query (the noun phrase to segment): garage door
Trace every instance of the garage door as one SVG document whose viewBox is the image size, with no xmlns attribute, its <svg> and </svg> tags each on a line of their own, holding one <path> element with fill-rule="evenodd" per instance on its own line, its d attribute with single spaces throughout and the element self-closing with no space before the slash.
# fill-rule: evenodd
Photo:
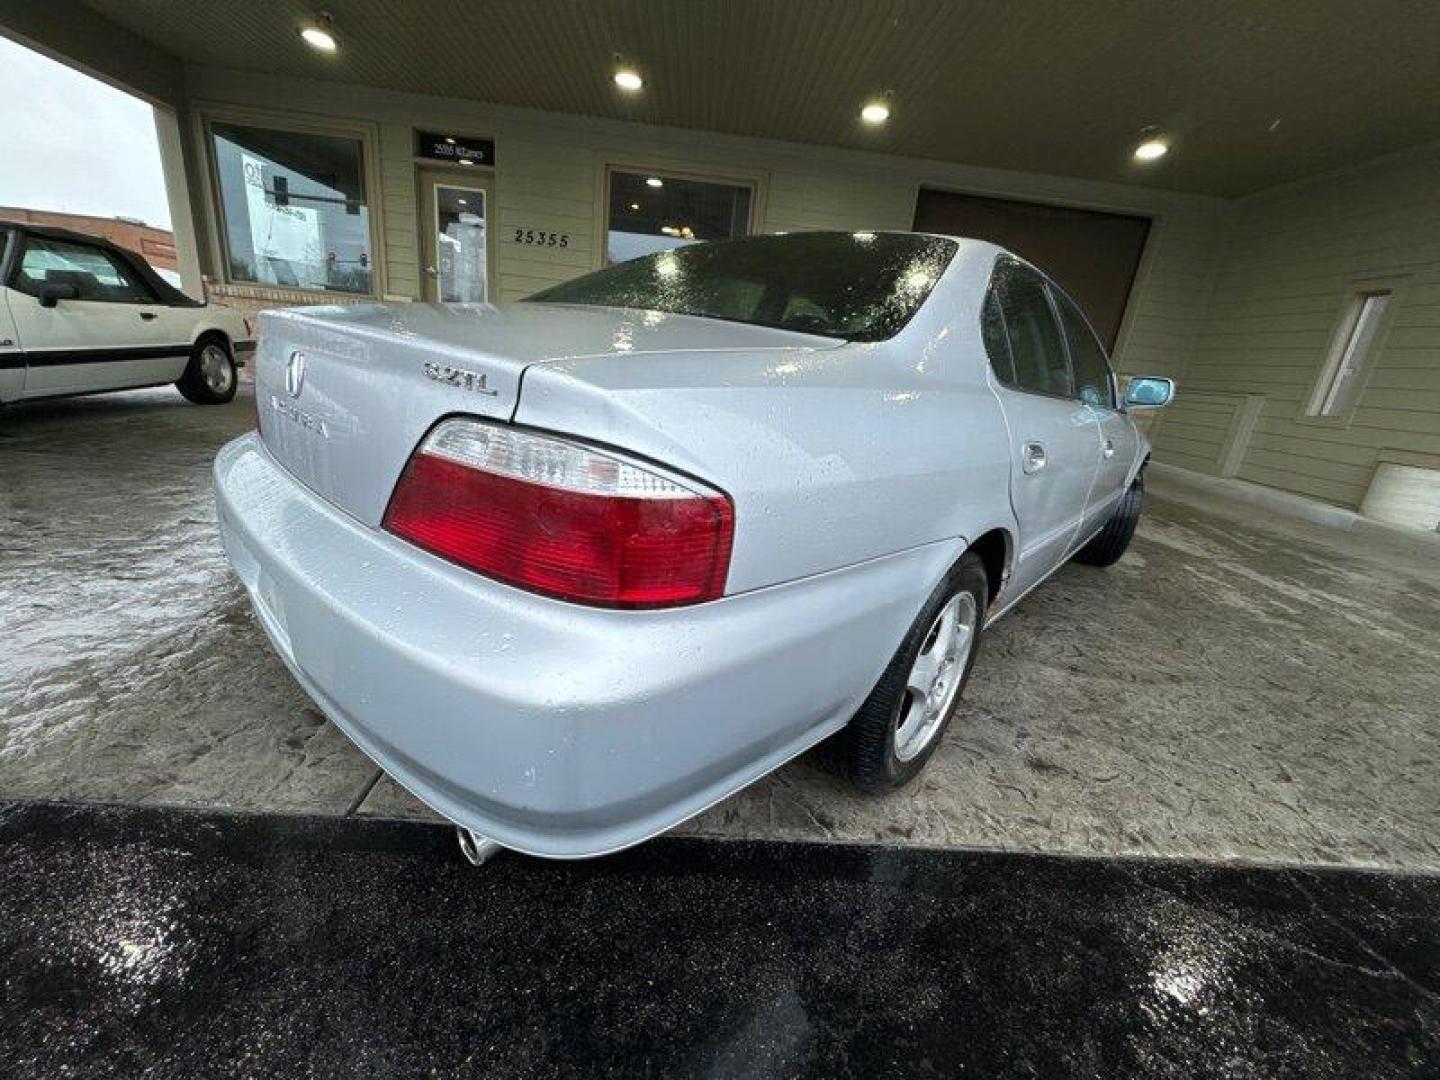
<svg viewBox="0 0 1440 1080">
<path fill-rule="evenodd" d="M 1082 306 L 1107 348 L 1113 349 L 1150 226 L 1148 218 L 920 189 L 913 227 L 918 231 L 942 233 L 988 240 L 1015 252 L 1049 274 Z"/>
</svg>

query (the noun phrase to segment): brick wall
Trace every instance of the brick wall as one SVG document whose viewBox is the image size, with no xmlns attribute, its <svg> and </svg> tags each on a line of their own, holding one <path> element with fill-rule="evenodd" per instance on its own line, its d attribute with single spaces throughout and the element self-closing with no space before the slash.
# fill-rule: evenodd
<svg viewBox="0 0 1440 1080">
<path fill-rule="evenodd" d="M 102 237 L 119 246 L 142 255 L 152 267 L 179 272 L 173 232 L 140 222 L 120 218 L 92 216 L 14 207 L 0 207 L 0 220 L 62 228 L 88 235 Z"/>
</svg>

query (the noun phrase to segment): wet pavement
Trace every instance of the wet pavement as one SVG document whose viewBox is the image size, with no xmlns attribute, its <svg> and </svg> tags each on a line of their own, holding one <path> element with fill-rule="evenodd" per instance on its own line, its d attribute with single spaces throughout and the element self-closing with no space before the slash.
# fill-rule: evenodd
<svg viewBox="0 0 1440 1080">
<path fill-rule="evenodd" d="M 9 1078 L 135 1075 L 156 1077 L 333 1075 L 918 1076 L 929 1075 L 1380 1078 L 1437 1074 L 1440 1059 L 1440 878 L 1367 872 L 1247 869 L 1168 862 L 826 845 L 663 839 L 621 855 L 583 863 L 548 863 L 505 854 L 478 871 L 461 862 L 450 830 L 418 824 L 0 802 L 0 1074 Z"/>
<path fill-rule="evenodd" d="M 1132 551 L 1111 571 L 1068 566 L 989 632 L 962 712 L 919 781 L 885 800 L 855 795 L 812 754 L 681 827 L 692 835 L 1087 853 L 1132 854 L 1440 869 L 1440 561 L 1312 525 L 1259 517 L 1253 508 L 1158 485 Z M 0 771 L 0 796 L 78 798 L 341 815 L 428 816 L 318 714 L 269 649 L 219 551 L 207 468 L 217 446 L 252 425 L 249 396 L 218 409 L 190 406 L 168 388 L 0 409 Z"/>
<path fill-rule="evenodd" d="M 312 707 L 270 651 L 219 548 L 209 468 L 219 445 L 253 427 L 253 397 L 246 394 L 228 406 L 192 406 L 169 388 L 14 406 L 0 411 L 0 668 L 0 794 L 175 802 L 254 809 L 344 811 L 374 777 L 374 767 Z"/>
</svg>

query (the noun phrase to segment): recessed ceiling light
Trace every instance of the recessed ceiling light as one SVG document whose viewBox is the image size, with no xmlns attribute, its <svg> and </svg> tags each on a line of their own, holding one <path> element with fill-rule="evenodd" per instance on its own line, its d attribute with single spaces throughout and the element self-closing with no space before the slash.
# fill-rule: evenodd
<svg viewBox="0 0 1440 1080">
<path fill-rule="evenodd" d="M 630 211 L 640 211 L 640 204 L 637 202 L 633 202 L 629 205 Z"/>
<path fill-rule="evenodd" d="M 337 50 L 337 42 L 334 32 L 333 20 L 329 14 L 323 12 L 316 15 L 312 22 L 301 29 L 300 35 L 305 42 L 318 51 L 332 53 Z"/>
<path fill-rule="evenodd" d="M 1146 138 L 1137 145 L 1132 153 L 1135 160 L 1142 162 L 1151 162 L 1159 159 L 1167 154 L 1169 150 L 1169 142 L 1162 138 L 1157 136 L 1151 136 Z"/>
<path fill-rule="evenodd" d="M 624 90 L 633 92 L 640 90 L 643 86 L 643 79 L 638 73 L 630 69 L 620 69 L 614 73 L 613 80 L 618 87 Z"/>
<path fill-rule="evenodd" d="M 459 205 L 464 206 L 468 205 L 467 199 L 462 198 L 457 199 Z"/>
<path fill-rule="evenodd" d="M 885 123 L 890 118 L 890 108 L 886 103 L 879 101 L 874 101 L 863 106 L 860 113 L 862 120 L 870 124 L 876 125 Z"/>
<path fill-rule="evenodd" d="M 337 43 L 331 33 L 319 27 L 307 27 L 301 30 L 301 37 L 311 46 L 317 50 L 327 52 L 334 52 L 337 48 Z"/>
<path fill-rule="evenodd" d="M 646 179 L 645 183 L 650 187 L 655 188 L 663 187 L 663 180 L 656 176 L 651 176 Z"/>
<path fill-rule="evenodd" d="M 456 144 L 456 140 L 452 137 L 447 136 L 444 140 L 447 144 L 454 145 Z"/>
<path fill-rule="evenodd" d="M 457 162 L 461 165 L 468 166 L 472 166 L 475 164 L 473 160 L 464 158 L 462 158 Z"/>
</svg>

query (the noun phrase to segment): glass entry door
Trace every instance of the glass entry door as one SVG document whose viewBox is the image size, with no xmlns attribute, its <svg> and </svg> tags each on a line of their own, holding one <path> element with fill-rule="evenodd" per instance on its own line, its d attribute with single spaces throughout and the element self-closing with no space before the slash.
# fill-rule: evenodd
<svg viewBox="0 0 1440 1080">
<path fill-rule="evenodd" d="M 488 189 L 484 181 L 452 173 L 426 170 L 420 173 L 422 193 L 422 279 L 425 299 L 432 302 L 473 303 L 488 301 Z"/>
</svg>

